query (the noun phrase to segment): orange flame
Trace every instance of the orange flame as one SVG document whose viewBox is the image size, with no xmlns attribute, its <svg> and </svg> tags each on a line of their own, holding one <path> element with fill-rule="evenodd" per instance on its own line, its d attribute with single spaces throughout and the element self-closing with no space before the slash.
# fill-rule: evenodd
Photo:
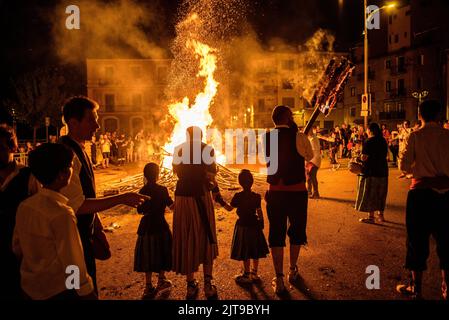
<svg viewBox="0 0 449 320">
<path fill-rule="evenodd" d="M 216 50 L 201 42 L 194 40 L 188 40 L 186 44 L 187 48 L 192 49 L 198 59 L 199 57 L 200 69 L 196 77 L 204 77 L 204 90 L 196 96 L 194 104 L 191 107 L 188 97 L 184 97 L 181 102 L 174 103 L 168 106 L 169 113 L 175 119 L 176 123 L 170 139 L 165 145 L 164 148 L 169 154 L 173 154 L 175 147 L 185 141 L 186 137 L 186 129 L 191 126 L 196 126 L 201 128 L 204 134 L 204 140 L 206 137 L 206 129 L 212 124 L 213 119 L 209 111 L 209 108 L 217 92 L 217 88 L 219 84 L 214 78 L 214 73 L 216 69 L 217 58 L 214 53 Z M 168 168 L 172 168 L 172 155 L 165 155 L 163 162 L 163 167 Z M 220 163 L 224 163 L 224 155 L 218 155 L 216 160 Z"/>
</svg>

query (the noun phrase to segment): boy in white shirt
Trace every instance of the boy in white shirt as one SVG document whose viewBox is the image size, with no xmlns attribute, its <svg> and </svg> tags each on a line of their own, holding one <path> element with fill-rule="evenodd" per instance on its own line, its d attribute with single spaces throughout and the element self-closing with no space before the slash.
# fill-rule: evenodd
<svg viewBox="0 0 449 320">
<path fill-rule="evenodd" d="M 13 251 L 21 261 L 21 285 L 24 292 L 33 300 L 56 299 L 95 299 L 93 282 L 87 271 L 84 259 L 83 249 L 77 227 L 77 221 L 73 209 L 67 205 L 68 199 L 59 192 L 64 187 L 69 183 L 72 173 L 73 152 L 62 144 L 43 144 L 29 154 L 29 166 L 33 174 L 43 187 L 38 192 L 21 203 L 17 212 L 13 243 Z M 74 281 L 67 277 L 79 274 L 79 278 Z M 74 269 L 80 272 L 67 272 Z"/>
</svg>

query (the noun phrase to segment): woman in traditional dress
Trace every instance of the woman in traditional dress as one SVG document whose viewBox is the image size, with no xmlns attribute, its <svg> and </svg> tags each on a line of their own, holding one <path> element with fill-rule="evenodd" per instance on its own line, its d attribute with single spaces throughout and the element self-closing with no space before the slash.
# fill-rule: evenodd
<svg viewBox="0 0 449 320">
<path fill-rule="evenodd" d="M 218 256 L 218 250 L 216 233 L 214 209 L 211 191 L 213 186 L 212 182 L 217 171 L 213 148 L 206 144 L 202 143 L 202 133 L 199 127 L 189 127 L 187 131 L 187 141 L 175 148 L 173 159 L 173 169 L 179 179 L 176 186 L 173 221 L 173 272 L 187 276 L 187 299 L 196 299 L 198 292 L 198 282 L 195 278 L 195 274 L 201 264 L 203 265 L 204 279 L 204 290 L 206 298 L 213 299 L 217 297 L 217 289 L 212 283 L 213 260 Z"/>
<path fill-rule="evenodd" d="M 368 217 L 360 219 L 361 222 L 370 223 L 375 223 L 375 213 L 378 212 L 378 221 L 383 223 L 388 187 L 388 165 L 387 161 L 388 145 L 382 135 L 382 131 L 377 123 L 371 123 L 367 131 L 368 135 L 368 139 L 363 143 L 361 159 L 363 162 L 362 173 L 359 177 L 356 204 L 356 210 L 363 212 L 368 212 Z"/>
</svg>

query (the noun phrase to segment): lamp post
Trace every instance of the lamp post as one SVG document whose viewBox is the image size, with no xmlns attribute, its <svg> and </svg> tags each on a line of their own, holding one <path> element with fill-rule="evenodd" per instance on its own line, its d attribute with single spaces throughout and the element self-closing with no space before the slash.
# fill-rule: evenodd
<svg viewBox="0 0 449 320">
<path fill-rule="evenodd" d="M 393 3 L 381 7 L 373 11 L 367 16 L 367 0 L 364 0 L 364 95 L 366 100 L 369 101 L 368 96 L 368 73 L 369 69 L 368 52 L 368 23 L 373 17 L 377 13 L 382 9 L 393 8 L 397 5 Z M 364 124 L 365 130 L 368 126 L 368 118 L 369 112 L 368 101 L 366 105 L 367 107 L 364 111 L 362 108 L 362 114 L 364 118 Z"/>
<path fill-rule="evenodd" d="M 412 93 L 412 97 L 418 100 L 418 108 L 422 101 L 428 96 L 429 92 L 425 90 L 424 91 L 418 92 L 414 92 Z"/>
</svg>

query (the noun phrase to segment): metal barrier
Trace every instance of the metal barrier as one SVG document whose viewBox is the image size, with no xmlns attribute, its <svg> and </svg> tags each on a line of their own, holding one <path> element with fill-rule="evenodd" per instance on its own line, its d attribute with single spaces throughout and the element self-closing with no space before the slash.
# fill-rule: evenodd
<svg viewBox="0 0 449 320">
<path fill-rule="evenodd" d="M 18 163 L 22 165 L 27 166 L 28 164 L 28 154 L 26 153 L 15 153 L 14 156 L 14 160 Z"/>
</svg>

